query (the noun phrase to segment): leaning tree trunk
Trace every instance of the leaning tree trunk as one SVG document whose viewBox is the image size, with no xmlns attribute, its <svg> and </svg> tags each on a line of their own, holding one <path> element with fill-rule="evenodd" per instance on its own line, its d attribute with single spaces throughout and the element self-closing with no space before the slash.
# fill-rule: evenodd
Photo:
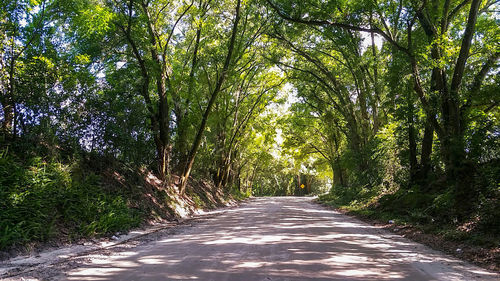
<svg viewBox="0 0 500 281">
<path fill-rule="evenodd" d="M 192 169 L 197 152 L 201 143 L 202 137 L 205 130 L 207 121 L 213 106 L 217 97 L 226 78 L 229 68 L 233 54 L 236 38 L 238 25 L 240 18 L 240 10 L 241 0 L 238 0 L 236 7 L 235 18 L 232 30 L 232 33 L 228 48 L 228 52 L 225 61 L 221 74 L 213 91 L 202 118 L 201 123 L 194 141 L 189 154 L 186 166 L 185 165 L 184 171 L 181 177 L 180 193 L 184 194 L 188 179 Z"/>
<path fill-rule="evenodd" d="M 166 93 L 166 89 L 163 75 L 159 75 L 162 80 L 158 82 L 157 88 L 160 93 L 159 108 L 159 136 L 161 144 L 161 154 L 159 154 L 160 160 L 160 175 L 162 179 L 169 180 L 170 167 L 169 167 L 171 152 L 169 120 L 169 109 L 167 101 Z"/>
<path fill-rule="evenodd" d="M 177 131 L 176 150 L 178 158 L 178 164 L 176 169 L 179 173 L 182 173 L 187 163 L 186 163 L 189 151 L 187 150 L 189 149 L 187 140 L 188 134 L 188 128 L 189 124 L 186 120 L 188 116 L 189 112 L 188 108 L 190 104 L 190 98 L 192 97 L 195 84 L 195 74 L 198 64 L 198 53 L 201 37 L 201 29 L 202 25 L 200 24 L 197 29 L 195 42 L 193 54 L 191 62 L 191 69 L 189 74 L 187 99 L 183 109 L 179 97 L 175 102 L 177 125 Z"/>
</svg>

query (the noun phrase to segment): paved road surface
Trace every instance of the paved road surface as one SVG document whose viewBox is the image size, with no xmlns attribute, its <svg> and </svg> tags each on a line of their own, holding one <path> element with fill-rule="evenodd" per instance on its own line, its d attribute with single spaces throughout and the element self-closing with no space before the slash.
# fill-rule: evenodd
<svg viewBox="0 0 500 281">
<path fill-rule="evenodd" d="M 68 280 L 272 280 L 493 280 L 500 280 L 499 276 L 449 257 L 389 232 L 366 224 L 313 203 L 311 198 L 282 197 L 278 198 L 259 198 L 243 204 L 239 207 L 227 210 L 220 215 L 201 222 L 172 235 L 116 253 L 91 258 L 88 263 L 71 270 L 57 279 Z"/>
</svg>

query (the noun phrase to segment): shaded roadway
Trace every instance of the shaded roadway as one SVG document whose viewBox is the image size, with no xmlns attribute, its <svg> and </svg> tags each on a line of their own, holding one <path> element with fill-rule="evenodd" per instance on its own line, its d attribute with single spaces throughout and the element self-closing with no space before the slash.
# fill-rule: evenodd
<svg viewBox="0 0 500 281">
<path fill-rule="evenodd" d="M 498 280 L 499 276 L 463 262 L 391 233 L 313 203 L 312 198 L 288 197 L 256 198 L 234 209 L 230 209 L 217 216 L 159 240 L 107 256 L 95 257 L 90 262 L 68 272 L 57 279 L 68 280 L 273 280 L 475 280 Z"/>
</svg>

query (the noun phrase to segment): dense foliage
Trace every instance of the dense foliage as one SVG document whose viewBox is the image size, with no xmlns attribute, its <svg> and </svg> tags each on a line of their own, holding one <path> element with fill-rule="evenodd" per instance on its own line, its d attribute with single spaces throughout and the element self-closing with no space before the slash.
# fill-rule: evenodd
<svg viewBox="0 0 500 281">
<path fill-rule="evenodd" d="M 2 211 L 0 215 L 0 249 L 15 244 L 21 244 L 34 240 L 45 241 L 62 232 L 69 234 L 68 239 L 75 239 L 79 237 L 125 230 L 131 227 L 140 225 L 140 217 L 137 211 L 128 207 L 123 192 L 107 192 L 102 187 L 98 175 L 82 172 L 76 162 L 69 166 L 56 161 L 44 161 L 38 157 L 26 159 L 21 165 L 19 159 L 15 159 L 5 150 L 0 155 L 0 183 L 2 187 L 0 191 L 0 207 Z"/>
<path fill-rule="evenodd" d="M 372 214 L 418 224 L 450 227 L 465 233 L 490 233 L 498 244 L 500 225 L 496 218 L 500 213 L 500 177 L 498 171 L 500 145 L 499 98 L 499 84 L 498 5 L 493 1 L 296 1 L 279 2 L 268 0 L 268 4 L 276 14 L 276 27 L 269 35 L 277 41 L 271 59 L 286 73 L 289 80 L 295 86 L 298 99 L 286 123 L 287 143 L 305 153 L 314 153 L 329 163 L 333 174 L 333 188 L 321 199 L 334 205 Z"/>
<path fill-rule="evenodd" d="M 250 195 L 300 195 L 329 192 L 324 199 L 338 205 L 377 208 L 419 220 L 457 226 L 467 224 L 469 229 L 499 234 L 500 196 L 500 140 L 499 21 L 497 1 L 485 0 L 394 1 L 367 0 L 347 1 L 203 0 L 181 1 L 153 0 L 9 0 L 0 2 L 0 146 L 1 247 L 28 240 L 45 240 L 61 225 L 73 225 L 79 234 L 103 233 L 136 225 L 139 219 L 120 190 L 102 190 L 104 178 L 76 170 L 84 155 L 94 155 L 92 162 L 110 158 L 132 167 L 153 171 L 165 186 L 173 186 L 181 194 L 194 194 L 187 184 L 189 177 L 212 182 L 217 189 Z M 64 150 L 65 159 L 49 157 L 54 150 Z M 45 150 L 33 150 L 28 146 L 40 146 Z"/>
</svg>

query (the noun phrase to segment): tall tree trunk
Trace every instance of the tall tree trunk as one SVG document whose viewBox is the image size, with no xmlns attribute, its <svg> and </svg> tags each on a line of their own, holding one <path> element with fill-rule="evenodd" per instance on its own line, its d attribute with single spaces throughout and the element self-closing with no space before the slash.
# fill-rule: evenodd
<svg viewBox="0 0 500 281">
<path fill-rule="evenodd" d="M 181 108 L 180 100 L 176 101 L 177 134 L 176 145 L 176 149 L 178 157 L 178 165 L 177 169 L 179 173 L 182 173 L 186 164 L 189 151 L 188 150 L 187 135 L 188 131 L 187 128 L 189 124 L 186 122 L 189 112 L 188 108 L 190 104 L 190 100 L 193 94 L 195 83 L 195 75 L 198 63 L 198 53 L 201 37 L 201 23 L 197 30 L 192 60 L 191 63 L 191 68 L 189 76 L 187 102 L 186 100 L 185 108 Z"/>
<path fill-rule="evenodd" d="M 2 124 L 2 128 L 5 135 L 8 138 L 15 135 L 15 122 L 16 116 L 15 103 L 15 81 L 16 61 L 18 57 L 21 53 L 15 55 L 15 46 L 16 42 L 15 35 L 17 33 L 17 29 L 15 27 L 11 38 L 10 52 L 10 56 L 8 68 L 8 87 L 6 95 L 4 98 L 3 108 L 4 112 L 4 119 Z"/>
<path fill-rule="evenodd" d="M 241 174 L 242 166 L 239 166 L 238 170 L 237 171 L 236 177 L 237 183 L 236 182 L 238 192 L 241 193 L 242 193 L 241 186 Z"/>
<path fill-rule="evenodd" d="M 464 123 L 466 119 L 461 116 L 459 91 L 461 87 L 466 64 L 469 54 L 476 23 L 481 0 L 472 0 L 470 9 L 458 59 L 456 63 L 450 88 L 450 93 L 449 97 L 446 101 L 449 107 L 449 114 L 448 118 L 444 118 L 445 121 L 446 139 L 442 144 L 446 146 L 444 151 L 445 155 L 446 170 L 448 178 L 455 186 L 455 205 L 460 214 L 464 215 L 470 211 L 472 207 L 472 203 L 478 195 L 474 188 L 473 180 L 474 164 L 467 162 L 464 137 L 463 133 L 468 125 Z"/>
<path fill-rule="evenodd" d="M 371 104 L 372 104 L 373 127 L 373 133 L 374 135 L 378 132 L 380 124 L 379 125 L 378 108 L 378 101 L 380 97 L 380 88 L 378 80 L 378 60 L 377 49 L 375 43 L 375 37 L 373 32 L 370 32 L 371 37 L 372 49 L 372 54 L 374 58 L 373 74 L 374 78 L 373 77 L 374 91 L 374 96 Z"/>
<path fill-rule="evenodd" d="M 414 125 L 414 113 L 413 102 L 408 96 L 407 100 L 408 104 L 408 111 L 407 115 L 408 129 L 409 153 L 410 177 L 410 186 L 417 181 L 418 164 L 417 159 L 417 152 L 416 131 Z"/>
<path fill-rule="evenodd" d="M 157 106 L 154 105 L 149 92 L 150 90 L 151 74 L 146 66 L 146 62 L 138 48 L 136 43 L 132 36 L 132 27 L 134 11 L 133 12 L 134 0 L 128 1 L 128 19 L 127 26 L 117 25 L 123 32 L 141 71 L 142 80 L 142 84 L 140 92 L 144 99 L 148 112 L 157 153 L 158 161 L 158 169 L 160 177 L 164 178 L 169 169 L 168 164 L 170 160 L 171 148 L 169 142 L 169 130 L 168 107 L 166 95 L 166 87 L 165 83 L 166 75 L 165 69 L 163 68 L 158 54 L 156 50 L 156 38 L 154 30 L 149 18 L 149 13 L 147 3 L 143 2 L 142 5 L 143 10 L 147 17 L 148 21 L 148 30 L 150 38 L 151 48 L 151 55 L 155 63 L 156 69 L 157 90 L 160 100 Z"/>
<path fill-rule="evenodd" d="M 149 12 L 148 3 L 143 1 L 141 5 L 147 21 L 147 28 L 149 37 L 151 58 L 154 64 L 153 72 L 156 77 L 156 83 L 159 100 L 158 105 L 158 109 L 159 141 L 161 146 L 159 150 L 159 173 L 161 178 L 169 181 L 169 177 L 170 169 L 169 165 L 171 152 L 170 135 L 170 113 L 167 94 L 167 89 L 166 85 L 169 80 L 165 56 L 160 56 L 158 49 L 161 48 L 161 44 L 157 40 L 159 37 L 156 31 Z M 163 48 L 167 48 L 166 44 Z M 168 90 L 172 90 L 170 86 Z"/>
<path fill-rule="evenodd" d="M 226 78 L 230 65 L 233 54 L 236 38 L 239 20 L 240 20 L 240 10 L 241 0 L 237 1 L 235 16 L 231 37 L 228 48 L 228 52 L 225 61 L 222 71 L 208 103 L 205 111 L 202 118 L 201 123 L 194 141 L 187 159 L 187 163 L 181 178 L 180 194 L 184 194 L 185 190 L 190 173 L 198 150 L 201 143 L 202 136 L 205 130 L 207 121 L 213 106 L 217 97 Z"/>
<path fill-rule="evenodd" d="M 4 116 L 4 120 L 2 120 L 2 132 L 6 137 L 10 137 L 12 132 L 12 128 L 14 116 L 13 106 L 12 101 L 9 95 L 5 95 L 5 97 L 3 97 L 1 102 L 2 104 Z"/>
<path fill-rule="evenodd" d="M 257 165 L 255 165 L 254 169 L 253 167 L 252 173 L 249 180 L 247 187 L 246 185 L 246 190 L 245 190 L 246 192 L 249 187 L 252 191 L 253 194 L 253 192 L 252 187 L 253 189 L 253 183 L 255 179 L 256 175 Z"/>
<path fill-rule="evenodd" d="M 162 69 L 162 73 L 158 75 L 157 79 L 161 79 L 157 81 L 157 90 L 159 93 L 159 134 L 161 145 L 160 164 L 160 176 L 164 179 L 168 181 L 169 177 L 170 167 L 169 167 L 171 151 L 170 141 L 169 114 L 169 110 L 166 93 L 165 79 L 164 74 Z"/>
<path fill-rule="evenodd" d="M 431 161 L 430 163 L 431 157 L 433 144 L 434 134 L 434 128 L 431 121 L 427 116 L 425 123 L 424 134 L 421 146 L 421 153 L 419 169 L 418 174 L 418 180 L 422 185 L 427 183 L 428 175 L 431 169 Z"/>
<path fill-rule="evenodd" d="M 236 156 L 237 152 L 233 151 L 233 149 L 230 149 L 230 151 L 224 163 L 224 167 L 223 171 L 222 178 L 219 188 L 225 187 L 229 184 L 231 184 L 231 177 L 233 169 L 233 160 Z"/>
<path fill-rule="evenodd" d="M 16 132 L 13 132 L 14 128 L 13 126 L 16 118 L 15 113 L 15 101 L 14 97 L 15 91 L 15 61 L 13 56 L 10 62 L 8 73 L 8 85 L 7 92 L 3 98 L 2 96 L 2 103 L 4 114 L 4 119 L 2 122 L 2 130 L 6 137 L 11 137 Z M 14 50 L 12 47 L 12 53 Z"/>
<path fill-rule="evenodd" d="M 333 176 L 334 180 L 333 182 L 334 186 L 345 186 L 345 185 L 342 168 L 341 166 L 339 157 L 336 157 L 331 164 L 331 165 L 333 172 Z"/>
</svg>

